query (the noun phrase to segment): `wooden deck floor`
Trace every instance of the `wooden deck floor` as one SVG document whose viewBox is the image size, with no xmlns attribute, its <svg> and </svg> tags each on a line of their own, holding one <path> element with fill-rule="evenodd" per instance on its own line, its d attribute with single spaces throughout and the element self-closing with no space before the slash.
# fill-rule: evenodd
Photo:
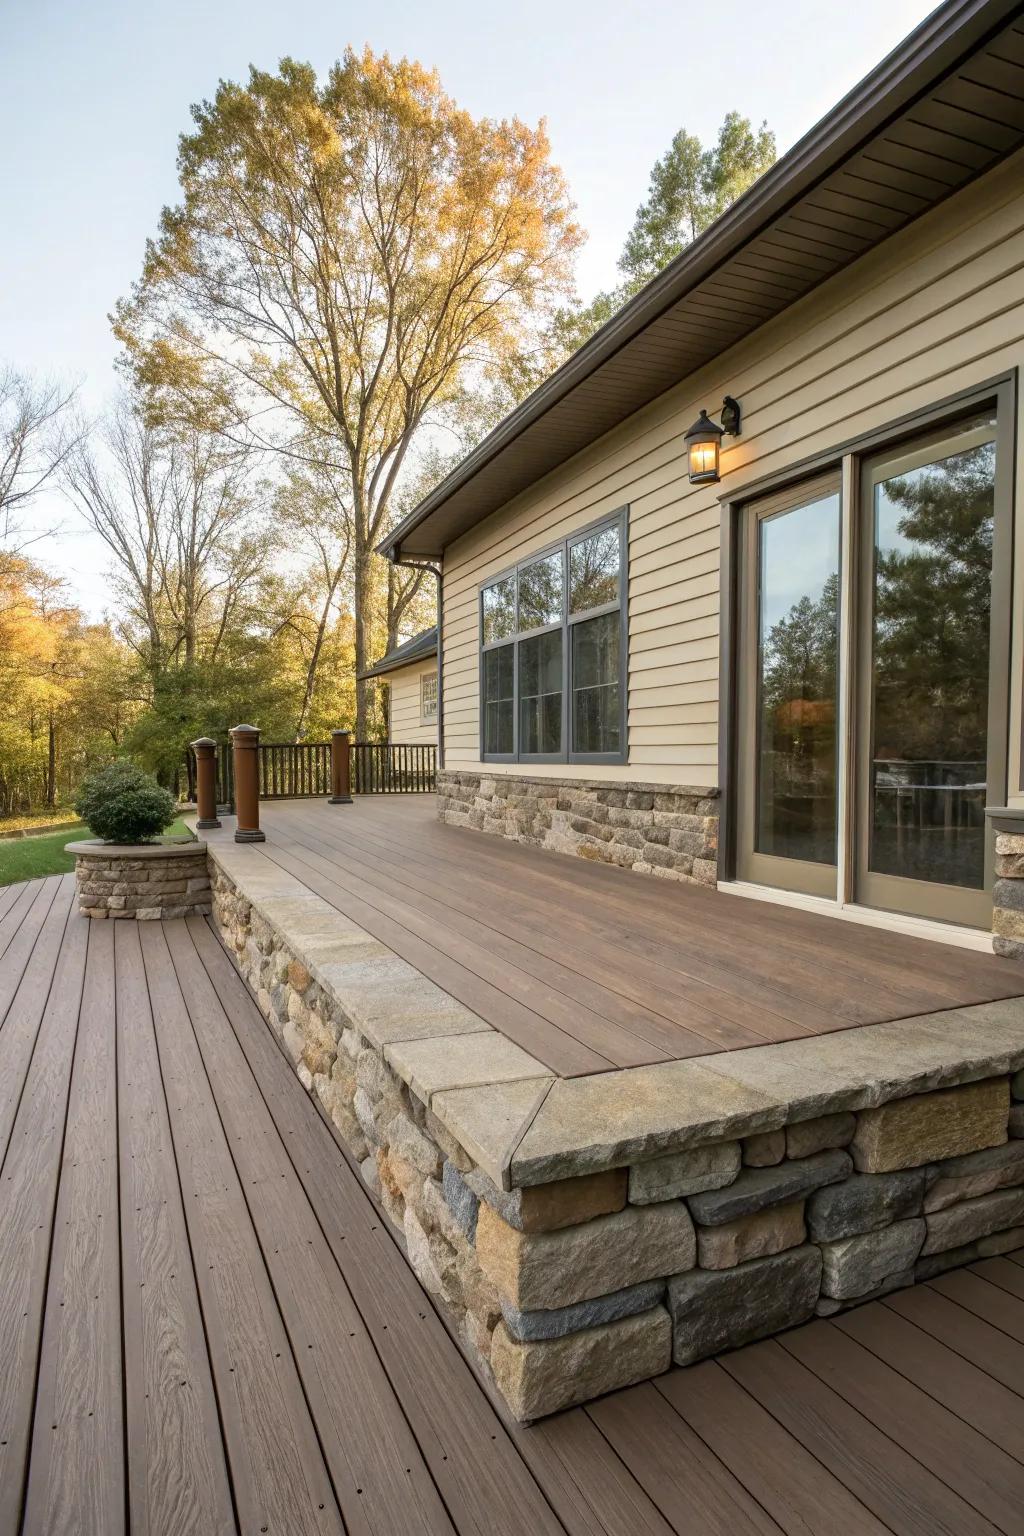
<svg viewBox="0 0 1024 1536">
<path fill-rule="evenodd" d="M 506 1424 L 456 1347 L 317 1107 L 305 1093 L 207 923 L 90 923 L 73 912 L 69 877 L 0 890 L 0 1532 L 50 1536 L 219 1536 L 223 1533 L 530 1536 L 862 1536 L 1017 1536 L 1024 1494 L 1024 1254 L 998 1259 L 612 1397 L 526 1430 Z"/>
<path fill-rule="evenodd" d="M 261 808 L 265 854 L 558 1074 L 572 1076 L 758 1045 L 1024 994 L 1024 967 L 997 957 L 690 886 L 640 876 L 437 823 L 432 796 L 375 796 L 342 808 L 302 801 L 267 803 Z"/>
</svg>

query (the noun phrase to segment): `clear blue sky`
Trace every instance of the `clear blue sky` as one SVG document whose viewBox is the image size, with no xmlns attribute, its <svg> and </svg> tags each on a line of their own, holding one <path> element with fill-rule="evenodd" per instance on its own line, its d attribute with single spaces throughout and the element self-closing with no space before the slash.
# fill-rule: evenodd
<svg viewBox="0 0 1024 1536">
<path fill-rule="evenodd" d="M 590 239 L 578 266 L 583 296 L 615 279 L 615 261 L 654 162 L 681 125 L 708 140 L 730 108 L 769 122 L 783 152 L 933 8 L 926 0 L 863 0 L 847 7 L 815 0 L 680 0 L 624 6 L 620 0 L 527 0 L 501 7 L 475 0 L 374 0 L 369 4 L 310 0 L 0 0 L 0 183 L 4 221 L 0 243 L 0 361 L 84 381 L 87 407 L 98 411 L 113 387 L 114 348 L 105 316 L 138 272 L 144 244 L 164 203 L 175 200 L 175 146 L 192 102 L 212 94 L 218 78 L 244 78 L 250 61 L 269 69 L 287 53 L 325 70 L 348 43 L 411 56 L 439 69 L 446 90 L 475 115 L 547 118 L 555 158 L 565 170 Z M 80 599 L 97 616 L 104 606 L 104 549 L 62 511 L 67 531 L 35 551 L 71 576 Z M 47 501 L 42 518 L 59 511 Z"/>
</svg>

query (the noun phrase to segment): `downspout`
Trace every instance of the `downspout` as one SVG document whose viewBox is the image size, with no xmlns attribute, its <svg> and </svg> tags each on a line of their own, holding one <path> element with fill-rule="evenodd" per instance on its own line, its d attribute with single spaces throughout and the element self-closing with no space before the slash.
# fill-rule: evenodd
<svg viewBox="0 0 1024 1536">
<path fill-rule="evenodd" d="M 437 765 L 439 770 L 443 769 L 445 756 L 444 741 L 443 648 L 443 587 L 442 568 L 425 561 L 402 559 L 398 547 L 393 547 L 387 551 L 386 558 L 397 567 L 428 571 L 434 576 L 436 583 L 436 602 L 438 642 L 437 647 L 438 703 L 437 730 Z"/>
</svg>

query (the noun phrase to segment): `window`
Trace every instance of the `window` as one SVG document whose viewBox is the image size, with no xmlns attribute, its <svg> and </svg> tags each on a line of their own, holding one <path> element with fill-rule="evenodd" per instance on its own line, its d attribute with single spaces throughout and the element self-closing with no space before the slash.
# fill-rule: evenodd
<svg viewBox="0 0 1024 1536">
<path fill-rule="evenodd" d="M 491 581 L 481 592 L 481 754 L 484 759 L 516 761 L 624 762 L 626 758 L 624 663 L 626 652 L 625 575 L 626 515 L 624 510 L 598 526 L 580 532 Z"/>
<path fill-rule="evenodd" d="M 421 720 L 426 723 L 431 723 L 437 720 L 438 706 L 438 674 L 435 672 L 423 673 L 420 678 L 420 692 Z"/>
</svg>

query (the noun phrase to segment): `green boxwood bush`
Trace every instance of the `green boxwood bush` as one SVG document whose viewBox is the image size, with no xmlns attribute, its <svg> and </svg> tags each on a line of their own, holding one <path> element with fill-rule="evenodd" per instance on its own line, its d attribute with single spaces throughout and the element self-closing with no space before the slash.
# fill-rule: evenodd
<svg viewBox="0 0 1024 1536">
<path fill-rule="evenodd" d="M 75 809 L 98 838 L 115 844 L 134 844 L 152 840 L 173 823 L 176 812 L 174 797 L 150 775 L 129 761 L 118 760 L 84 778 L 75 801 Z"/>
</svg>

